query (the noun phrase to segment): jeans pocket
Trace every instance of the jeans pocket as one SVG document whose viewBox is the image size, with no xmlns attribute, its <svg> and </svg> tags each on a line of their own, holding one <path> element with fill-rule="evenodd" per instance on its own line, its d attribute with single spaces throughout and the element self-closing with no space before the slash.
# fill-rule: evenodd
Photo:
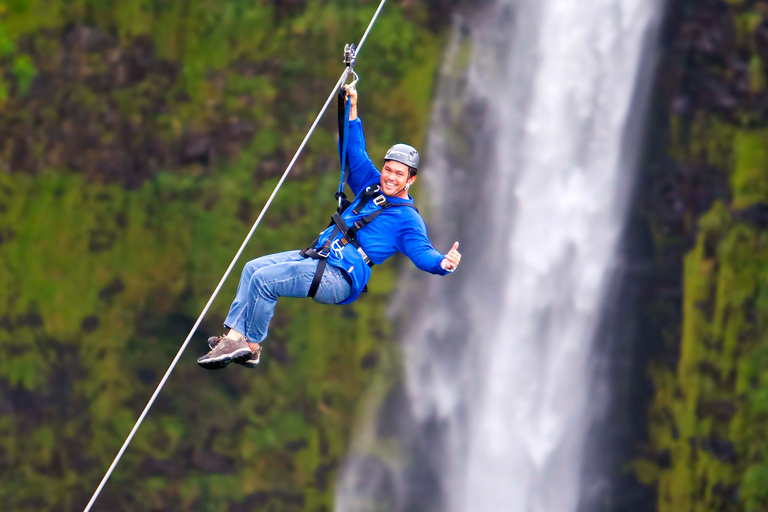
<svg viewBox="0 0 768 512">
<path fill-rule="evenodd" d="M 336 283 L 336 276 L 329 266 L 324 273 L 317 291 L 314 298 L 315 301 L 324 304 L 334 304 L 337 302 Z"/>
</svg>

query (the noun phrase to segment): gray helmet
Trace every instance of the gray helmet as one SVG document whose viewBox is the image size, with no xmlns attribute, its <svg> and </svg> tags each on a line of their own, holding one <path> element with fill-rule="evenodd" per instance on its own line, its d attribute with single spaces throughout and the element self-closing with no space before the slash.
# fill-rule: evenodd
<svg viewBox="0 0 768 512">
<path fill-rule="evenodd" d="M 384 158 L 385 161 L 390 160 L 402 163 L 414 169 L 418 169 L 419 161 L 419 153 L 415 148 L 409 145 L 401 143 L 399 143 L 392 146 L 387 152 Z"/>
</svg>

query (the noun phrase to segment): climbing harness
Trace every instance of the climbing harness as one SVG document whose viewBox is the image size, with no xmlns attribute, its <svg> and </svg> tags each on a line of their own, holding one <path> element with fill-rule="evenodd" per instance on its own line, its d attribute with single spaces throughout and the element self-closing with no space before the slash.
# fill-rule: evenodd
<svg viewBox="0 0 768 512">
<path fill-rule="evenodd" d="M 381 0 L 379 5 L 356 48 L 352 50 L 349 63 L 347 63 L 347 50 L 345 46 L 345 69 L 317 116 L 263 208 L 231 262 L 176 355 L 170 365 L 107 471 L 85 508 L 83 512 L 89 512 L 150 409 L 182 355 L 222 287 L 274 199 L 308 141 L 331 102 L 333 98 L 345 82 L 351 72 L 357 81 L 357 76 L 352 70 L 352 66 L 379 15 L 387 0 Z"/>
<path fill-rule="evenodd" d="M 387 209 L 393 207 L 401 206 L 414 208 L 418 211 L 415 206 L 409 203 L 394 203 L 387 201 L 385 196 L 381 194 L 379 185 L 370 186 L 361 194 L 357 206 L 352 209 L 353 215 L 358 215 L 371 200 L 379 208 L 356 222 L 352 226 L 348 226 L 341 216 L 350 205 L 349 203 L 343 210 L 341 204 L 337 211 L 332 216 L 330 226 L 335 226 L 328 239 L 321 248 L 317 249 L 319 237 L 312 242 L 309 247 L 301 251 L 301 255 L 305 257 L 319 260 L 317 269 L 315 273 L 307 297 L 314 297 L 318 289 L 327 265 L 327 259 L 330 254 L 331 246 L 336 240 L 337 235 L 343 235 L 338 240 L 342 248 L 350 244 L 358 251 L 366 265 L 372 268 L 374 264 L 360 245 L 356 238 L 357 232 L 369 224 Z M 345 270 L 342 274 L 352 286 L 351 278 Z M 347 155 L 342 152 L 342 162 Z"/>
</svg>

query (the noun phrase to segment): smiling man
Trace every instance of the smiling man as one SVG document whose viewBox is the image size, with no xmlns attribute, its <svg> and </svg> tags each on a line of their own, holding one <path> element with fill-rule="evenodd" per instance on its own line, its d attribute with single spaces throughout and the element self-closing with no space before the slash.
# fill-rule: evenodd
<svg viewBox="0 0 768 512">
<path fill-rule="evenodd" d="M 310 297 L 323 304 L 347 304 L 357 299 L 370 278 L 372 265 L 381 263 L 397 252 L 403 253 L 421 270 L 443 276 L 455 270 L 461 259 L 457 241 L 446 255 L 433 248 L 427 234 L 426 226 L 407 191 L 417 178 L 419 155 L 415 148 L 405 144 L 395 144 L 386 153 L 381 173 L 366 152 L 362 123 L 357 114 L 357 91 L 353 88 L 346 91 L 350 106 L 348 141 L 349 185 L 356 198 L 343 213 L 334 214 L 332 223 L 309 248 L 260 257 L 247 263 L 242 273 L 237 293 L 224 324 L 229 330 L 227 334 L 209 339 L 210 352 L 198 360 L 199 365 L 209 369 L 221 368 L 232 362 L 252 367 L 259 363 L 261 342 L 265 339 L 278 296 Z"/>
</svg>

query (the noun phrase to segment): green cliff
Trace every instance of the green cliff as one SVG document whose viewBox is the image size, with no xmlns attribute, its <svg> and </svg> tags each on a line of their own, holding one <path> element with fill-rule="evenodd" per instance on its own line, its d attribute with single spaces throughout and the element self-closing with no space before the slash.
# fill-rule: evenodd
<svg viewBox="0 0 768 512">
<path fill-rule="evenodd" d="M 0 499 L 6 512 L 81 510 L 100 480 L 283 171 L 341 71 L 341 48 L 359 39 L 376 6 L 376 2 L 231 0 L 10 0 L 0 4 L 0 428 Z M 207 336 L 219 333 L 244 262 L 261 254 L 303 247 L 326 223 L 338 177 L 333 114 L 319 128 L 98 501 L 95 510 L 331 511 L 334 481 L 362 395 L 378 366 L 396 364 L 385 306 L 397 275 L 397 261 L 377 268 L 367 296 L 350 307 L 330 307 L 303 300 L 284 300 L 279 304 L 260 368 L 205 372 L 195 364 Z M 439 24 L 423 4 L 405 2 L 388 4 L 359 58 L 361 106 L 371 156 L 379 155 L 400 139 L 423 145 L 434 73 L 440 54 L 440 36 L 431 26 Z"/>
<path fill-rule="evenodd" d="M 644 207 L 655 238 L 657 270 L 679 284 L 671 295 L 658 292 L 649 307 L 667 319 L 659 331 L 663 348 L 649 370 L 655 393 L 649 412 L 649 453 L 634 462 L 635 474 L 657 490 L 657 508 L 660 512 L 755 511 L 768 509 L 768 244 L 768 120 L 766 78 L 768 55 L 768 3 L 732 1 L 683 2 L 672 2 L 657 93 L 666 105 L 657 141 L 657 161 L 663 161 L 663 172 L 652 171 L 652 186 Z"/>
</svg>

